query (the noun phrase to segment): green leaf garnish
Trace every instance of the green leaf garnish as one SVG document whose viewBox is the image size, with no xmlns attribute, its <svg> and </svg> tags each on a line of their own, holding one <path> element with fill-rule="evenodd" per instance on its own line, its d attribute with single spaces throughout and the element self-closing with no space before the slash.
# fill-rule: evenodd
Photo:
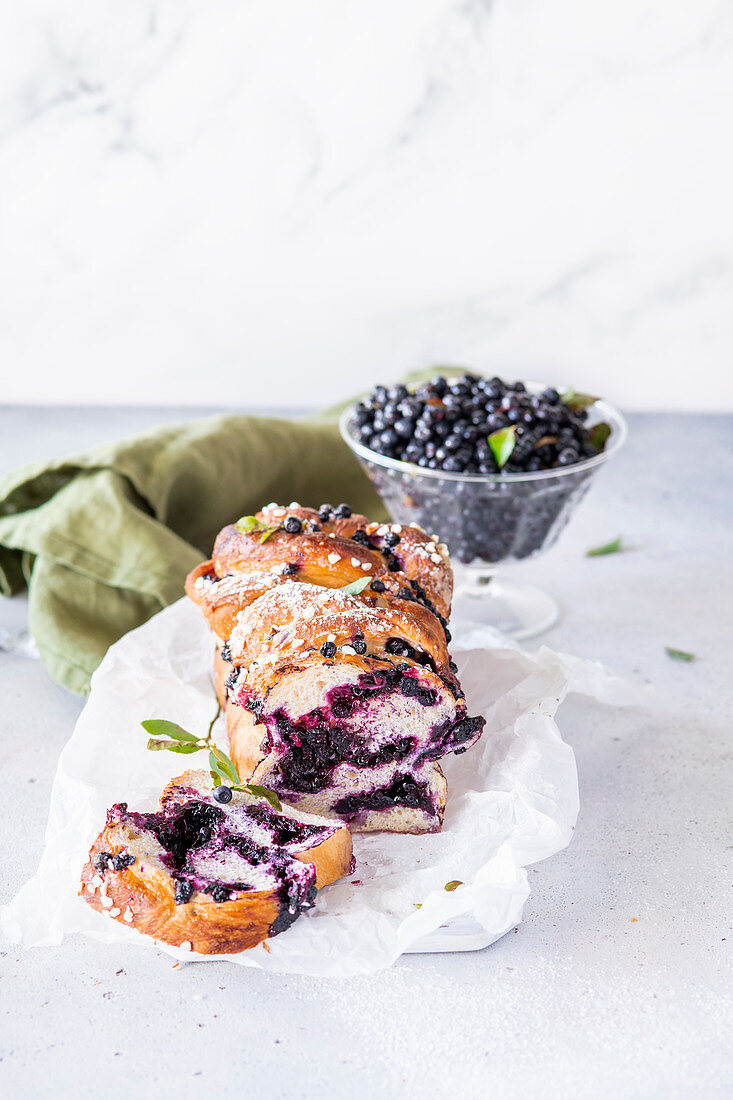
<svg viewBox="0 0 733 1100">
<path fill-rule="evenodd" d="M 599 397 L 575 391 L 574 389 L 570 388 L 561 395 L 561 401 L 575 411 L 586 409 L 590 407 L 600 400 Z"/>
<path fill-rule="evenodd" d="M 140 722 L 142 727 L 150 734 L 156 737 L 168 737 L 177 741 L 194 742 L 198 742 L 200 738 L 183 729 L 179 724 L 166 720 L 159 720 L 153 719 Z"/>
<path fill-rule="evenodd" d="M 150 737 L 147 743 L 147 748 L 152 751 L 166 750 L 184 754 L 190 754 L 205 748 L 209 749 L 209 763 L 211 779 L 215 786 L 224 785 L 229 786 L 234 790 L 246 791 L 257 797 L 265 798 L 276 811 L 282 810 L 282 804 L 277 794 L 268 788 L 257 784 L 242 784 L 236 766 L 229 756 L 212 741 L 213 728 L 222 709 L 219 705 L 205 736 L 197 737 L 185 730 L 176 723 L 165 720 L 147 720 L 141 723 L 148 733 L 159 735 L 169 734 L 170 740 L 163 737 Z M 361 580 L 353 583 L 361 584 Z M 365 584 L 370 578 L 365 578 Z"/>
<path fill-rule="evenodd" d="M 444 886 L 444 890 L 448 892 L 452 892 L 464 883 L 460 880 L 451 880 Z"/>
<path fill-rule="evenodd" d="M 261 522 L 253 515 L 248 515 L 240 518 L 234 525 L 236 529 L 243 533 L 248 533 L 253 530 L 257 529 L 262 526 Z"/>
<path fill-rule="evenodd" d="M 362 592 L 370 582 L 371 577 L 365 576 L 354 581 L 338 589 L 348 595 L 356 595 Z"/>
<path fill-rule="evenodd" d="M 612 431 L 610 424 L 606 422 L 600 422 L 591 426 L 588 432 L 588 440 L 597 453 L 603 451 L 606 443 Z"/>
<path fill-rule="evenodd" d="M 497 430 L 488 436 L 488 442 L 499 470 L 503 468 L 513 452 L 516 444 L 516 428 L 513 424 L 507 427 Z"/>
<path fill-rule="evenodd" d="M 215 745 L 211 745 L 209 759 L 211 769 L 223 775 L 225 779 L 234 784 L 238 784 L 241 782 L 235 766 L 229 757 Z"/>
<path fill-rule="evenodd" d="M 267 800 L 270 805 L 277 811 L 282 810 L 282 804 L 277 794 L 269 788 L 255 784 L 247 784 L 236 787 L 236 789 L 244 790 L 257 797 L 261 797 Z"/>
<path fill-rule="evenodd" d="M 619 537 L 605 544 L 591 548 L 586 551 L 586 556 L 591 557 L 602 556 L 619 552 L 623 549 L 622 538 Z"/>
<path fill-rule="evenodd" d="M 671 658 L 678 661 L 687 662 L 692 662 L 697 659 L 695 654 L 689 652 L 666 646 L 665 649 L 666 654 Z"/>
<path fill-rule="evenodd" d="M 166 750 L 179 753 L 188 754 L 198 751 L 202 747 L 195 743 L 184 743 L 167 740 L 148 739 L 147 748 L 152 751 L 157 751 Z"/>
<path fill-rule="evenodd" d="M 257 519 L 255 515 L 248 515 L 240 518 L 234 525 L 236 530 L 244 533 L 261 532 L 260 543 L 262 544 L 273 535 L 276 531 L 280 529 L 279 526 L 270 526 Z"/>
</svg>

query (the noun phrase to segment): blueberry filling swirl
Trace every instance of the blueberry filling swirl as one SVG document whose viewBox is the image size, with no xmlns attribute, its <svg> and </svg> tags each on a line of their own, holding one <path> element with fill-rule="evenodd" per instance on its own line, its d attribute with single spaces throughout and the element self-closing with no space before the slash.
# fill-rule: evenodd
<svg viewBox="0 0 733 1100">
<path fill-rule="evenodd" d="M 452 716 L 436 721 L 429 732 L 426 741 L 400 732 L 397 724 L 394 733 L 377 742 L 364 732 L 369 726 L 369 708 L 377 697 L 397 694 L 429 709 L 440 703 L 436 691 L 422 682 L 414 666 L 404 663 L 360 676 L 356 682 L 337 686 L 328 691 L 323 705 L 297 718 L 290 717 L 283 708 L 263 717 L 261 704 L 257 713 L 267 730 L 260 747 L 266 755 L 273 752 L 278 759 L 267 781 L 287 797 L 318 793 L 335 784 L 337 769 L 344 765 L 359 769 L 377 769 L 401 763 L 406 772 L 438 759 L 450 752 L 464 753 L 467 744 L 475 739 L 485 722 L 481 717 L 469 718 L 463 706 Z M 428 791 L 418 804 L 412 800 L 404 804 L 434 811 Z M 394 805 L 403 786 L 397 785 L 390 799 L 370 808 L 376 809 Z"/>
<path fill-rule="evenodd" d="M 151 833 L 163 850 L 158 858 L 174 879 L 174 901 L 177 906 L 189 904 L 196 892 L 209 895 L 216 904 L 236 900 L 240 895 L 263 890 L 276 893 L 281 909 L 270 930 L 272 935 L 287 928 L 302 911 L 313 907 L 316 891 L 314 866 L 297 859 L 287 847 L 297 850 L 319 833 L 328 834 L 328 827 L 300 822 L 279 814 L 260 804 L 239 804 L 231 816 L 217 806 L 193 797 L 189 802 L 170 804 L 157 813 L 129 812 L 125 803 L 117 805 L 109 813 L 108 822 L 128 822 L 138 831 Z M 117 870 L 134 862 L 135 857 L 120 852 L 115 856 L 102 852 L 95 858 L 95 867 L 102 872 L 110 868 Z M 252 836 L 241 830 L 252 828 L 256 835 Z M 261 842 L 267 836 L 268 843 Z"/>
</svg>

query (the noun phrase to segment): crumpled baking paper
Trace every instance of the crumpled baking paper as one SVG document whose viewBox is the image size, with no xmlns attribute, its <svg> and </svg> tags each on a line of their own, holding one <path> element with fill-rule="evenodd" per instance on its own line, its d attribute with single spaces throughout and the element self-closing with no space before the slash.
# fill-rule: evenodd
<svg viewBox="0 0 733 1100">
<path fill-rule="evenodd" d="M 573 751 L 561 738 L 554 716 L 567 691 L 581 692 L 615 705 L 633 701 L 634 689 L 596 664 L 541 648 L 533 657 L 491 630 L 454 621 L 452 650 L 471 713 L 483 713 L 488 721 L 480 742 L 465 754 L 443 759 L 449 794 L 443 829 L 436 835 L 354 834 L 355 873 L 319 892 L 315 909 L 303 915 L 287 932 L 236 956 L 199 956 L 158 942 L 157 947 L 181 960 L 198 961 L 224 957 L 237 964 L 279 972 L 342 976 L 369 973 L 389 965 L 406 951 L 465 949 L 493 942 L 519 923 L 529 890 L 525 867 L 568 846 L 578 814 L 578 785 Z M 184 598 L 114 644 L 93 677 L 90 697 L 60 758 L 53 788 L 45 848 L 38 871 L 0 915 L 8 937 L 27 945 L 56 945 L 69 933 L 83 932 L 98 940 L 155 946 L 157 942 L 91 909 L 77 895 L 80 872 L 110 805 L 123 800 L 137 810 L 153 809 L 166 780 L 188 768 L 207 765 L 206 753 L 191 757 L 149 752 L 140 722 L 151 717 L 175 720 L 189 730 L 205 732 L 216 710 L 212 678 L 212 639 L 197 609 Z M 448 893 L 444 885 L 457 879 L 463 884 Z M 222 719 L 216 734 L 225 745 Z"/>
</svg>

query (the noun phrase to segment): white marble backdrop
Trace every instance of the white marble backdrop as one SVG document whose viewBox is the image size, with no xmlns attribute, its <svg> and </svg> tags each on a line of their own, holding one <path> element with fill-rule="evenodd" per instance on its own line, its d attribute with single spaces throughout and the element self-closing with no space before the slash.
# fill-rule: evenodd
<svg viewBox="0 0 733 1100">
<path fill-rule="evenodd" d="M 167 0 L 5 0 L 0 10 L 0 401 L 39 402 L 208 403 L 237 407 L 318 405 L 429 362 L 463 362 L 511 376 L 543 377 L 603 393 L 628 408 L 732 408 L 733 168 L 730 107 L 733 102 L 733 5 L 727 0 Z"/>
</svg>

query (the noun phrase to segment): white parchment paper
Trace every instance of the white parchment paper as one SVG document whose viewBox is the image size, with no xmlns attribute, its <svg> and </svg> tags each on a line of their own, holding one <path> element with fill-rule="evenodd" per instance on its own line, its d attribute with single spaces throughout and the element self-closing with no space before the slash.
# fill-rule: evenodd
<svg viewBox="0 0 733 1100">
<path fill-rule="evenodd" d="M 542 648 L 532 657 L 494 632 L 453 621 L 452 651 L 472 713 L 484 713 L 488 723 L 479 744 L 463 755 L 442 760 L 450 788 L 443 830 L 435 835 L 354 834 L 355 873 L 319 892 L 316 909 L 302 916 L 291 929 L 252 950 L 228 958 L 232 963 L 274 971 L 339 976 L 369 973 L 386 966 L 452 918 L 471 914 L 492 942 L 518 923 L 529 891 L 525 866 L 554 854 L 569 844 L 579 809 L 574 753 L 561 737 L 553 716 L 568 691 L 579 691 L 611 704 L 632 702 L 635 690 L 597 665 Z M 123 800 L 137 810 L 153 809 L 160 791 L 170 777 L 199 764 L 199 758 L 148 752 L 140 721 L 153 717 L 173 719 L 189 729 L 205 731 L 216 709 L 211 675 L 212 639 L 197 609 L 184 598 L 112 646 L 93 679 L 90 697 L 61 756 L 53 788 L 45 848 L 38 871 L 0 915 L 9 938 L 27 945 L 57 945 L 67 933 L 85 933 L 101 941 L 135 943 L 156 948 L 155 941 L 89 908 L 77 895 L 80 872 L 110 805 Z M 205 961 L 214 956 L 196 956 L 159 943 L 157 948 L 186 961 Z M 453 879 L 465 884 L 448 893 L 443 886 Z M 200 766 L 206 768 L 206 753 L 200 753 Z M 218 738 L 225 744 L 222 720 Z"/>
</svg>

